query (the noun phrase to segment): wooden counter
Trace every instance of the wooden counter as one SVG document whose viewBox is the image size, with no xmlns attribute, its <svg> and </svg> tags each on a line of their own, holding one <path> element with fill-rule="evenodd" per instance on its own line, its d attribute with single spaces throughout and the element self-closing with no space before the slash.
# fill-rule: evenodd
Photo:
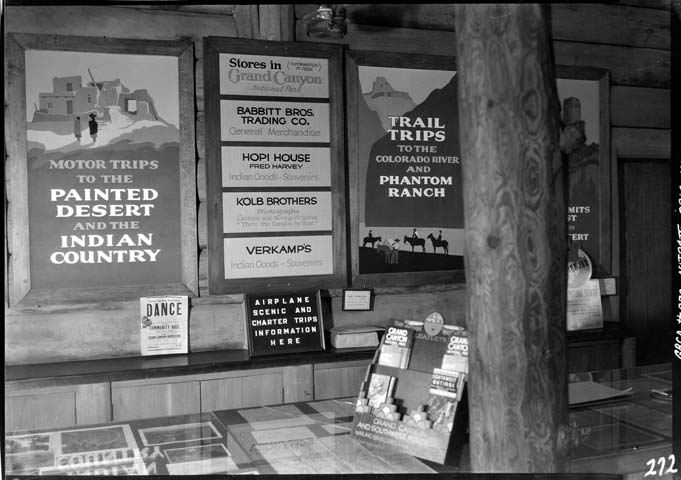
<svg viewBox="0 0 681 480">
<path fill-rule="evenodd" d="M 461 466 L 443 466 L 374 446 L 363 444 L 348 434 L 353 418 L 354 398 L 315 402 L 306 402 L 249 409 L 238 409 L 191 415 L 183 415 L 125 422 L 115 422 L 78 428 L 24 432 L 6 440 L 6 462 L 8 474 L 34 475 L 43 474 L 76 475 L 96 474 L 113 475 L 122 473 L 141 475 L 224 474 L 340 474 L 349 479 L 368 474 L 409 475 L 409 478 L 429 478 L 430 473 L 456 474 L 456 478 L 473 480 L 480 477 L 466 473 L 467 460 L 463 459 Z M 88 464 L 90 450 L 96 455 L 113 448 L 125 452 L 128 459 L 94 465 Z M 556 474 L 549 478 L 564 480 L 621 480 L 623 476 L 612 474 Z M 546 474 L 486 476 L 511 480 L 542 480 L 548 478 Z"/>
<path fill-rule="evenodd" d="M 248 350 L 231 350 L 200 352 L 180 355 L 108 359 L 8 366 L 5 371 L 6 389 L 11 390 L 22 388 L 33 388 L 132 380 L 169 376 L 188 375 L 302 365 L 365 360 L 370 361 L 376 349 L 350 349 L 338 350 L 331 348 L 327 351 L 273 356 L 249 357 Z"/>
<path fill-rule="evenodd" d="M 590 373 L 593 381 L 618 390 L 632 389 L 632 395 L 624 400 L 579 407 L 570 409 L 570 420 L 579 438 L 579 445 L 571 450 L 570 472 L 615 472 L 624 474 L 625 480 L 639 480 L 650 468 L 650 461 L 654 459 L 656 471 L 661 466 L 656 462 L 662 457 L 667 462 L 662 475 L 651 475 L 656 479 L 672 479 L 672 473 L 666 471 L 670 465 L 669 457 L 672 453 L 672 401 L 654 398 L 651 394 L 651 389 L 663 389 L 672 387 L 672 372 L 671 363 L 627 369 L 608 370 Z"/>
<path fill-rule="evenodd" d="M 326 364 L 341 362 L 371 360 L 376 349 L 365 348 L 337 350 L 330 347 L 327 351 L 275 356 L 250 357 L 247 349 L 198 352 L 181 355 L 138 357 L 17 365 L 7 366 L 5 370 L 6 389 L 11 390 L 97 383 L 185 375 L 313 364 Z M 617 322 L 605 322 L 603 329 L 568 332 L 569 371 L 576 372 L 624 367 L 631 367 L 623 356 L 629 356 L 624 351 L 628 336 Z"/>
<path fill-rule="evenodd" d="M 5 431 L 47 428 L 59 428 L 122 420 L 150 418 L 165 415 L 194 414 L 219 409 L 266 405 L 356 395 L 366 369 L 374 355 L 375 349 L 355 349 L 250 358 L 246 350 L 213 351 L 172 356 L 142 357 L 15 366 L 6 367 L 5 401 Z"/>
</svg>

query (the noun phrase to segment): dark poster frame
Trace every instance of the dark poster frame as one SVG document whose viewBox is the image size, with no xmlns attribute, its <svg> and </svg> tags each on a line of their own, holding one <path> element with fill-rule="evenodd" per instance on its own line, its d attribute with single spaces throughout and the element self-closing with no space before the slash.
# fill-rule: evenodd
<svg viewBox="0 0 681 480">
<path fill-rule="evenodd" d="M 166 41 L 12 33 L 8 35 L 6 45 L 6 84 L 8 101 L 5 126 L 8 161 L 7 173 L 11 180 L 8 231 L 8 240 L 12 249 L 9 265 L 9 303 L 11 307 L 61 303 L 75 303 L 117 300 L 130 300 L 143 296 L 166 295 L 198 295 L 198 254 L 196 222 L 196 204 L 194 106 L 193 44 L 190 40 Z M 181 239 L 180 280 L 141 285 L 119 284 L 111 286 L 36 288 L 31 277 L 31 252 L 29 248 L 28 191 L 27 138 L 26 111 L 25 50 L 47 50 L 77 52 L 170 56 L 178 59 L 179 155 L 178 167 L 180 207 L 179 232 Z"/>
<path fill-rule="evenodd" d="M 315 44 L 296 42 L 278 42 L 217 37 L 205 37 L 204 42 L 204 69 L 206 136 L 209 278 L 209 294 L 239 293 L 244 291 L 283 292 L 314 288 L 339 288 L 347 285 L 346 243 L 344 132 L 342 46 L 326 44 Z M 243 238 L 271 235 L 284 238 L 292 232 L 242 233 L 223 233 L 223 191 L 240 191 L 234 188 L 223 188 L 221 147 L 237 143 L 244 146 L 265 147 L 307 147 L 303 142 L 222 142 L 221 137 L 221 121 L 220 102 L 222 98 L 253 101 L 306 101 L 304 97 L 297 98 L 281 96 L 220 95 L 219 54 L 289 56 L 316 59 L 326 59 L 328 63 L 329 142 L 320 146 L 328 146 L 330 150 L 330 186 L 320 190 L 331 191 L 331 230 L 316 232 L 293 232 L 299 235 L 331 235 L 333 244 L 332 254 L 333 270 L 331 274 L 318 274 L 291 276 L 225 278 L 225 257 L 224 238 L 237 236 Z M 282 191 L 284 187 L 252 187 L 241 191 L 250 190 L 262 193 Z M 293 190 L 302 191 L 304 187 L 293 187 Z M 318 98 L 309 101 L 320 103 Z"/>
<path fill-rule="evenodd" d="M 593 266 L 599 270 L 600 274 L 611 274 L 613 270 L 612 247 L 611 188 L 611 179 L 617 176 L 616 167 L 611 167 L 610 113 L 610 74 L 608 70 L 594 67 L 581 67 L 556 65 L 556 78 L 562 79 L 598 81 L 599 109 L 599 134 L 598 197 L 599 203 L 597 213 L 598 217 L 599 239 L 598 266 Z"/>
<path fill-rule="evenodd" d="M 417 286 L 425 284 L 441 284 L 464 283 L 463 264 L 460 269 L 379 273 L 360 273 L 359 246 L 363 232 L 360 232 L 360 188 L 365 187 L 360 182 L 359 167 L 360 163 L 358 130 L 359 126 L 359 109 L 357 100 L 362 93 L 358 75 L 359 66 L 433 70 L 456 70 L 455 58 L 442 56 L 405 54 L 388 52 L 371 52 L 347 50 L 346 55 L 347 107 L 348 125 L 348 168 L 350 237 L 348 251 L 350 256 L 351 286 Z M 425 248 L 431 249 L 430 241 Z M 463 192 L 461 192 L 461 202 L 463 202 Z"/>
</svg>

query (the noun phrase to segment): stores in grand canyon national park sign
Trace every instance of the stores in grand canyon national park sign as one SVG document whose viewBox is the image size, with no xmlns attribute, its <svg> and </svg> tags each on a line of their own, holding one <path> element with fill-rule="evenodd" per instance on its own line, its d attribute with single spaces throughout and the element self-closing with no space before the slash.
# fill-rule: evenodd
<svg viewBox="0 0 681 480">
<path fill-rule="evenodd" d="M 25 100 L 25 146 L 27 189 L 28 247 L 30 254 L 28 273 L 32 291 L 60 292 L 62 299 L 87 299 L 87 291 L 93 291 L 93 298 L 100 298 L 101 292 L 137 289 L 141 292 L 168 291 L 189 292 L 183 258 L 183 218 L 187 218 L 182 195 L 182 142 L 181 127 L 179 55 L 119 53 L 121 45 L 104 42 L 106 48 L 81 51 L 83 40 L 66 41 L 79 43 L 74 50 L 27 48 L 23 51 Z M 179 45 L 174 51 L 182 52 L 187 46 Z M 169 50 L 164 43 L 161 53 Z"/>
<path fill-rule="evenodd" d="M 206 40 L 205 78 L 207 131 L 208 205 L 209 274 L 211 294 L 238 291 L 266 283 L 279 289 L 300 287 L 303 281 L 310 286 L 326 281 L 328 285 L 342 282 L 344 270 L 342 252 L 345 247 L 343 206 L 344 200 L 342 157 L 342 120 L 340 70 L 340 51 L 336 46 L 287 44 L 226 39 L 212 37 Z"/>
</svg>

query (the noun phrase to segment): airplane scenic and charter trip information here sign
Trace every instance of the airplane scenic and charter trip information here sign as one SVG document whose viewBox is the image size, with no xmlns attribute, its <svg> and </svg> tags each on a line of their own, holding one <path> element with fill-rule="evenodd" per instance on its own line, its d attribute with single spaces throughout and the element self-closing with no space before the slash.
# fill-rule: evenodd
<svg viewBox="0 0 681 480">
<path fill-rule="evenodd" d="M 224 260 L 224 279 L 233 279 L 333 274 L 332 210 L 329 99 L 329 68 L 327 59 L 245 54 L 220 53 L 219 58 L 221 154 Z"/>
<path fill-rule="evenodd" d="M 249 341 L 249 354 L 254 356 L 315 351 L 321 351 L 325 350 L 324 331 L 320 294 L 318 290 L 281 294 L 250 294 L 246 296 L 247 318 L 247 329 Z"/>
</svg>

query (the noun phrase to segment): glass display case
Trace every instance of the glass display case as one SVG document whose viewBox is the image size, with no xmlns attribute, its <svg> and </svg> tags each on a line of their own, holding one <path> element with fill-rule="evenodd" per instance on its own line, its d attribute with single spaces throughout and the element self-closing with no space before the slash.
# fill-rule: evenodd
<svg viewBox="0 0 681 480">
<path fill-rule="evenodd" d="M 439 465 L 361 442 L 351 435 L 356 400 L 355 397 L 216 411 L 202 414 L 165 417 L 92 426 L 81 426 L 55 430 L 7 432 L 5 440 L 6 474 L 43 475 L 91 474 L 108 475 L 126 474 L 171 475 L 204 474 L 395 473 L 465 472 L 470 470 L 466 444 L 459 466 Z M 631 474 L 646 471 L 646 461 L 671 455 L 672 429 L 672 401 L 665 393 L 671 390 L 671 364 L 624 370 L 610 370 L 572 376 L 571 381 L 589 381 L 620 391 L 631 389 L 631 393 L 614 399 L 571 406 L 569 414 L 574 443 L 570 456 L 570 472 Z"/>
</svg>

